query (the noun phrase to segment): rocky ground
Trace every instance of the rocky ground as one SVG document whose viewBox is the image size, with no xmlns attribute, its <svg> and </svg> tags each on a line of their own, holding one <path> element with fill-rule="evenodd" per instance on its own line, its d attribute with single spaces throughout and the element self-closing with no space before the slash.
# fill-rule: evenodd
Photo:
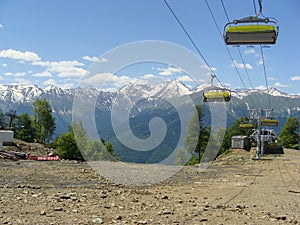
<svg viewBox="0 0 300 225">
<path fill-rule="evenodd" d="M 43 162 L 27 160 L 12 161 L 6 160 L 0 160 L 0 224 L 138 224 L 185 224 L 189 225 L 198 224 L 300 224 L 300 151 L 285 149 L 285 155 L 266 155 L 260 160 L 252 160 L 253 152 L 246 152 L 242 150 L 236 150 L 219 158 L 206 169 L 202 169 L 197 166 L 186 167 L 182 170 L 162 183 L 138 187 L 116 184 L 102 177 L 92 169 L 88 164 L 71 161 L 53 161 Z"/>
</svg>

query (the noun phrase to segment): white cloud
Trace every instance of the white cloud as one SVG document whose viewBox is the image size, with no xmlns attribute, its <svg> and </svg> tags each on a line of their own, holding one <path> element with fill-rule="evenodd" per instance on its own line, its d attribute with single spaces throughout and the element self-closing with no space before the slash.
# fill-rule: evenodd
<svg viewBox="0 0 300 225">
<path fill-rule="evenodd" d="M 191 79 L 192 78 L 186 75 L 184 76 L 178 77 L 177 80 L 184 82 L 193 82 L 193 80 Z"/>
<path fill-rule="evenodd" d="M 144 74 L 142 77 L 145 79 L 155 78 L 156 76 L 153 74 Z"/>
<path fill-rule="evenodd" d="M 82 83 L 86 85 L 96 85 L 103 84 L 114 76 L 112 73 L 98 73 L 100 74 L 96 74 L 83 80 Z"/>
<path fill-rule="evenodd" d="M 53 75 L 48 71 L 47 70 L 39 73 L 36 73 L 32 74 L 32 76 L 37 77 L 50 77 Z"/>
<path fill-rule="evenodd" d="M 277 82 L 273 85 L 277 87 L 285 88 L 289 87 L 289 86 L 285 84 L 281 84 L 280 82 Z"/>
<path fill-rule="evenodd" d="M 255 87 L 255 89 L 264 90 L 268 89 L 265 87 L 267 86 L 262 85 L 258 85 L 260 86 Z"/>
<path fill-rule="evenodd" d="M 3 28 L 3 26 L 4 25 L 0 24 L 0 28 Z"/>
<path fill-rule="evenodd" d="M 101 62 L 99 63 L 107 62 L 107 59 L 106 59 L 102 57 L 98 58 L 100 57 L 92 56 L 93 57 L 89 56 L 84 56 L 81 58 L 88 61 L 97 62 Z"/>
<path fill-rule="evenodd" d="M 7 64 L 2 64 L 2 67 L 7 67 Z"/>
<path fill-rule="evenodd" d="M 253 49 L 248 49 L 244 51 L 244 54 L 248 55 L 251 54 L 255 54 L 255 50 Z"/>
<path fill-rule="evenodd" d="M 276 81 L 278 79 L 276 77 L 268 76 L 267 79 L 272 81 Z"/>
<path fill-rule="evenodd" d="M 51 62 L 47 61 L 43 62 L 41 61 L 37 62 L 33 62 L 32 65 L 35 65 L 47 67 L 47 71 L 54 73 L 57 73 L 57 76 L 62 77 L 73 77 L 80 78 L 88 74 L 88 71 L 82 68 L 79 67 L 84 66 L 84 64 L 80 62 L 73 60 L 75 61 L 53 61 Z"/>
<path fill-rule="evenodd" d="M 13 75 L 16 77 L 22 77 L 26 75 L 26 73 L 24 72 L 18 72 Z"/>
<path fill-rule="evenodd" d="M 15 84 L 31 84 L 33 83 L 29 80 L 28 80 L 21 78 L 17 78 L 13 80 L 17 83 L 12 83 Z"/>
<path fill-rule="evenodd" d="M 300 81 L 300 76 L 294 76 L 290 78 L 290 80 L 295 81 Z"/>
<path fill-rule="evenodd" d="M 202 67 L 200 68 L 206 69 L 210 71 L 210 68 L 205 64 L 204 64 L 200 66 Z M 216 71 L 218 69 L 214 67 L 211 67 L 211 68 L 212 71 Z"/>
<path fill-rule="evenodd" d="M 49 79 L 45 81 L 42 84 L 45 86 L 51 86 L 51 85 L 64 89 L 69 89 L 75 86 L 74 85 L 74 84 L 70 82 L 66 81 L 62 83 L 64 84 L 55 83 L 57 82 L 53 79 Z"/>
<path fill-rule="evenodd" d="M 183 70 L 181 68 L 175 67 L 169 67 L 165 68 L 157 68 L 158 71 L 162 71 L 158 73 L 160 74 L 159 75 L 165 76 L 169 76 L 179 73 L 183 73 Z"/>
<path fill-rule="evenodd" d="M 260 65 L 264 64 L 263 63 L 263 60 L 261 59 L 255 64 Z"/>
<path fill-rule="evenodd" d="M 251 69 L 249 70 L 253 69 L 252 65 L 245 63 L 247 64 L 239 63 L 235 60 L 234 60 L 230 66 L 232 67 L 236 67 L 240 69 L 246 69 L 244 68 L 249 69 Z"/>
<path fill-rule="evenodd" d="M 7 72 L 3 74 L 6 76 L 12 76 L 17 77 L 21 77 L 26 75 L 26 72 L 21 72 L 13 73 L 11 72 Z"/>
<path fill-rule="evenodd" d="M 49 79 L 45 81 L 41 84 L 48 86 L 52 85 L 57 86 L 55 80 L 53 79 Z"/>
<path fill-rule="evenodd" d="M 13 73 L 9 72 L 7 72 L 3 75 L 8 76 L 13 76 Z"/>
<path fill-rule="evenodd" d="M 139 79 L 123 75 L 124 76 L 117 76 L 111 73 L 99 73 L 82 81 L 83 86 L 84 85 L 91 86 L 89 85 L 103 89 L 107 89 L 107 88 L 116 90 L 117 89 L 118 89 L 129 83 L 147 84 L 149 82 L 148 81 L 141 79 Z"/>
<path fill-rule="evenodd" d="M 6 49 L 8 50 L 4 50 L 0 51 L 0 57 L 4 58 L 8 58 L 21 60 L 28 61 L 38 61 L 42 59 L 37 55 L 37 54 L 33 52 L 27 51 L 24 52 L 11 49 Z"/>
</svg>

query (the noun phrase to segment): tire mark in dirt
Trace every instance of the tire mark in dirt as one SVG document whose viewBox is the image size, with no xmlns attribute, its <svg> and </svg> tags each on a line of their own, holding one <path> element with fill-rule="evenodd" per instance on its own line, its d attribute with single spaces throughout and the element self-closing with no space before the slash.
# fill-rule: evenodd
<svg viewBox="0 0 300 225">
<path fill-rule="evenodd" d="M 260 167 L 257 173 L 250 174 L 252 173 L 247 174 L 247 176 L 253 176 L 253 179 L 250 184 L 253 185 L 256 184 L 257 177 L 258 177 L 262 176 L 263 166 L 265 164 L 261 163 Z M 251 186 L 249 185 L 250 186 L 245 186 L 236 194 L 230 198 L 225 202 L 224 203 L 224 204 L 228 204 L 229 203 L 235 199 L 243 193 L 247 188 L 251 188 Z M 241 174 L 236 174 L 239 175 L 243 175 Z"/>
<path fill-rule="evenodd" d="M 280 159 L 276 160 L 278 168 L 283 185 L 284 185 L 287 192 L 292 193 L 300 193 L 300 184 L 299 186 L 300 180 L 296 180 L 296 178 L 299 177 L 299 171 L 295 170 L 296 165 L 293 163 L 291 159 L 287 159 L 279 160 Z"/>
</svg>

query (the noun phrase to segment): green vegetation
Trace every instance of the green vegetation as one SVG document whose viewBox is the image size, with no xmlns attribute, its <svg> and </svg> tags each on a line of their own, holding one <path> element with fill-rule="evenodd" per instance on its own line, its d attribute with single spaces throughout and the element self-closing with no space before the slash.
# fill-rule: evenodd
<svg viewBox="0 0 300 225">
<path fill-rule="evenodd" d="M 85 131 L 81 122 L 78 124 L 74 123 L 69 127 L 69 131 L 63 134 L 55 140 L 54 145 L 56 149 L 57 154 L 62 158 L 72 160 L 78 160 L 82 161 L 86 160 L 88 161 L 107 160 L 114 161 L 118 160 L 115 154 L 111 143 L 109 142 L 106 143 L 104 139 L 98 140 L 90 140 Z"/>
<path fill-rule="evenodd" d="M 5 123 L 4 113 L 3 112 L 1 108 L 0 111 L 0 127 L 3 127 Z"/>
<path fill-rule="evenodd" d="M 65 159 L 74 160 L 81 160 L 79 161 L 88 160 L 90 161 L 95 160 L 118 160 L 114 152 L 112 144 L 103 139 L 99 140 L 90 140 L 85 131 L 81 123 L 78 124 L 74 123 L 70 126 L 67 132 L 62 134 L 61 136 L 55 139 L 54 143 L 51 143 L 52 137 L 56 128 L 55 119 L 52 115 L 52 109 L 49 103 L 44 99 L 36 99 L 33 104 L 33 117 L 26 113 L 21 114 L 15 119 L 14 126 L 15 138 L 28 142 L 37 142 L 49 145 L 55 149 L 56 154 Z M 0 110 L 0 123 L 4 127 L 5 120 L 3 112 Z"/>
<path fill-rule="evenodd" d="M 84 160 L 79 150 L 75 139 L 74 134 L 70 127 L 69 131 L 63 134 L 58 138 L 56 139 L 54 144 L 56 147 L 56 153 L 62 158 L 72 160 L 78 160 L 82 161 Z"/>
<path fill-rule="evenodd" d="M 300 124 L 297 118 L 289 118 L 282 128 L 279 138 L 283 145 L 283 147 L 287 148 L 298 149 L 299 147 L 299 135 L 298 133 Z"/>
<path fill-rule="evenodd" d="M 203 114 L 203 110 L 201 106 L 202 105 L 196 105 L 194 114 L 193 115 L 189 123 L 187 134 L 185 141 L 185 146 L 184 146 L 188 153 L 193 154 L 191 158 L 187 163 L 187 165 L 193 165 L 200 162 L 205 151 L 210 135 L 210 127 L 203 127 L 203 121 L 202 123 Z M 199 154 L 197 158 L 195 154 L 193 153 Z M 178 153 L 179 155 L 179 150 Z M 178 157 L 181 155 L 177 156 Z"/>
<path fill-rule="evenodd" d="M 34 129 L 32 125 L 32 118 L 26 113 L 19 115 L 15 124 L 15 138 L 28 142 L 33 142 L 35 134 L 34 133 Z"/>
<path fill-rule="evenodd" d="M 244 120 L 245 122 L 245 118 L 241 118 L 237 120 L 236 120 L 234 124 L 232 126 L 227 129 L 226 128 L 224 139 L 221 148 L 219 152 L 219 154 L 221 154 L 227 151 L 231 148 L 231 140 L 232 136 L 239 135 L 243 135 L 250 136 L 250 135 L 252 132 L 252 130 L 242 130 L 240 129 L 240 125 Z"/>
<path fill-rule="evenodd" d="M 42 143 L 46 143 L 46 142 L 51 140 L 51 138 L 54 133 L 56 127 L 55 124 L 55 119 L 52 115 L 52 109 L 49 103 L 46 99 L 36 99 L 33 104 L 33 111 L 34 115 L 33 120 L 33 125 L 35 132 L 35 137 L 38 142 Z"/>
<path fill-rule="evenodd" d="M 27 113 L 21 114 L 17 116 L 13 122 L 14 126 L 15 138 L 25 141 L 30 142 L 38 142 L 44 144 L 48 144 L 51 142 L 54 132 L 56 128 L 55 123 L 55 119 L 52 115 L 52 109 L 48 101 L 44 99 L 36 99 L 33 103 L 33 116 L 31 116 Z M 0 124 L 1 122 L 1 116 L 0 114 Z"/>
</svg>

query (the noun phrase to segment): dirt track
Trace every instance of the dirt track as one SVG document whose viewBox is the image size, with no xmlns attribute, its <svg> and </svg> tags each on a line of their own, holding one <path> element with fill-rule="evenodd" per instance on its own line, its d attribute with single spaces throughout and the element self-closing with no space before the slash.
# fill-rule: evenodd
<svg viewBox="0 0 300 225">
<path fill-rule="evenodd" d="M 64 161 L 57 162 L 17 161 L 0 161 L 0 224 L 185 224 L 189 225 L 196 224 L 300 224 L 300 151 L 286 150 L 283 156 L 266 156 L 259 160 L 250 160 L 254 152 L 235 151 L 220 158 L 205 170 L 201 170 L 196 166 L 185 168 L 174 176 L 162 183 L 145 187 L 133 187 L 115 184 L 101 177 L 85 163 L 68 162 Z"/>
</svg>

